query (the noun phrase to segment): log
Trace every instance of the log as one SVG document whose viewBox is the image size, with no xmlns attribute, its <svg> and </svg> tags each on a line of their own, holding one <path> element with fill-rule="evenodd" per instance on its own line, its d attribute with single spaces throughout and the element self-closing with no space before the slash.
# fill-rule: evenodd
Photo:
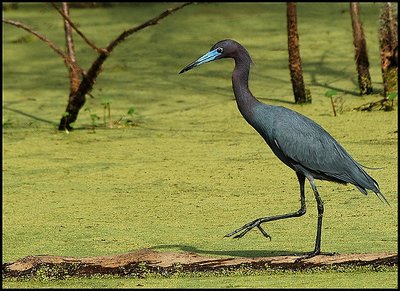
<svg viewBox="0 0 400 291">
<path fill-rule="evenodd" d="M 31 277 L 39 274 L 43 276 L 60 278 L 89 276 L 103 274 L 143 277 L 150 273 L 156 273 L 167 275 L 175 272 L 214 271 L 223 269 L 231 271 L 244 267 L 254 269 L 279 269 L 300 270 L 313 267 L 352 266 L 378 265 L 393 266 L 398 264 L 398 253 L 370 253 L 348 254 L 320 255 L 306 259 L 298 260 L 301 256 L 289 256 L 255 257 L 251 258 L 241 257 L 218 258 L 199 255 L 192 252 L 160 252 L 149 249 L 143 249 L 135 252 L 108 256 L 86 257 L 74 257 L 43 255 L 28 256 L 11 263 L 3 263 L 3 278 L 22 278 Z"/>
</svg>

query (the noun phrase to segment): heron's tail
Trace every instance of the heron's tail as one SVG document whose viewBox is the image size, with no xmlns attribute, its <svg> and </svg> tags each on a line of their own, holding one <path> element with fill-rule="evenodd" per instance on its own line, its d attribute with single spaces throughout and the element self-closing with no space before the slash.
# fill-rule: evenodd
<svg viewBox="0 0 400 291">
<path fill-rule="evenodd" d="M 385 197 L 381 192 L 378 184 L 373 178 L 368 175 L 369 178 L 373 181 L 374 187 L 371 189 L 381 201 L 386 203 L 389 206 L 391 206 L 387 199 Z M 367 195 L 367 192 L 365 188 L 361 186 L 357 185 L 356 186 L 359 190 L 361 192 L 366 195 Z"/>
<path fill-rule="evenodd" d="M 379 191 L 380 192 L 375 192 L 375 193 L 379 199 L 383 202 L 385 202 L 388 206 L 392 206 L 390 204 L 383 194 Z"/>
<path fill-rule="evenodd" d="M 356 183 L 354 184 L 363 194 L 367 195 L 367 189 L 373 191 L 381 201 L 386 203 L 387 205 L 391 206 L 387 199 L 385 197 L 380 190 L 378 182 L 373 178 L 364 170 L 360 164 L 356 163 L 358 170 L 354 168 L 356 174 L 353 176 Z"/>
</svg>

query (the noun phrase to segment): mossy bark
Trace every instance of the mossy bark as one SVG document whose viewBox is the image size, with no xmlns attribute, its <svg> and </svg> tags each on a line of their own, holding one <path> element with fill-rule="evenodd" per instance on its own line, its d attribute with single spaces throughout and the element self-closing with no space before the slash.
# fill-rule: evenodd
<svg viewBox="0 0 400 291">
<path fill-rule="evenodd" d="M 78 89 L 75 91 L 71 91 L 69 97 L 69 101 L 65 113 L 62 117 L 59 126 L 59 130 L 72 130 L 71 123 L 76 121 L 79 112 L 85 103 L 86 99 L 86 94 L 90 93 L 92 89 L 98 75 L 101 71 L 102 65 L 108 56 L 107 52 L 102 52 L 98 57 L 80 83 Z"/>
<path fill-rule="evenodd" d="M 397 35 L 398 31 L 397 24 L 393 18 L 392 4 L 388 1 L 383 7 L 380 19 L 381 23 L 379 34 L 381 65 L 382 75 L 384 87 L 384 96 L 386 97 L 393 92 L 397 93 L 398 87 L 398 40 Z"/>
<path fill-rule="evenodd" d="M 289 65 L 291 80 L 296 104 L 297 103 L 311 103 L 311 95 L 309 91 L 305 89 L 304 81 L 303 77 L 302 66 L 299 47 L 299 38 L 297 30 L 297 23 L 296 2 L 287 2 L 287 20 L 288 42 Z"/>
<path fill-rule="evenodd" d="M 369 63 L 367 50 L 365 37 L 362 25 L 360 18 L 360 10 L 358 2 L 350 2 L 350 12 L 352 24 L 353 36 L 353 42 L 355 49 L 355 59 L 358 75 L 358 82 L 360 91 L 360 95 L 364 95 L 371 94 L 373 90 L 371 79 L 369 71 Z"/>
</svg>

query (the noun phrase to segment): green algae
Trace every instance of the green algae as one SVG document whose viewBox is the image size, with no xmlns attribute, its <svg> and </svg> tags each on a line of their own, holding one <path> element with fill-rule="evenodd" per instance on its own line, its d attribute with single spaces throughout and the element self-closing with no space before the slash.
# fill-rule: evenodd
<svg viewBox="0 0 400 291">
<path fill-rule="evenodd" d="M 88 256 L 118 254 L 149 247 L 161 250 L 189 250 L 208 255 L 247 256 L 279 255 L 312 250 L 314 244 L 317 212 L 311 189 L 307 186 L 308 213 L 300 218 L 270 223 L 264 227 L 273 238 L 270 242 L 254 230 L 240 240 L 222 238 L 225 234 L 255 218 L 294 211 L 300 207 L 298 184 L 294 173 L 277 159 L 261 138 L 241 117 L 232 95 L 230 75 L 233 61 L 225 60 L 203 66 L 184 75 L 178 75 L 179 70 L 205 52 L 219 39 L 234 38 L 247 46 L 256 64 L 251 70 L 250 89 L 263 102 L 288 107 L 308 116 L 323 126 L 363 165 L 384 169 L 368 171 L 377 181 L 392 207 L 384 206 L 373 193 L 365 197 L 355 187 L 317 181 L 325 205 L 322 250 L 343 253 L 396 251 L 397 247 L 398 158 L 397 109 L 393 111 L 356 112 L 351 108 L 380 99 L 381 82 L 377 36 L 378 4 L 361 4 L 371 66 L 371 75 L 376 94 L 362 97 L 358 95 L 349 17 L 346 3 L 299 5 L 299 31 L 305 81 L 313 96 L 312 105 L 294 105 L 287 66 L 285 4 L 216 4 L 190 5 L 156 26 L 136 34 L 119 46 L 106 63 L 93 92 L 94 99 L 89 98 L 85 107 L 102 117 L 101 98 L 109 98 L 112 115 L 117 121 L 133 106 L 136 125 L 110 129 L 99 123 L 94 133 L 91 127 L 90 113 L 82 110 L 75 125 L 77 130 L 69 134 L 55 130 L 67 102 L 67 73 L 60 58 L 41 42 L 14 43 L 26 33 L 10 26 L 4 25 L 3 48 L 3 263 L 33 254 L 46 254 L 72 256 Z M 168 4 L 135 5 L 109 8 L 72 10 L 72 14 L 87 35 L 103 46 L 121 31 L 161 12 Z M 4 12 L 4 16 L 33 24 L 55 42 L 62 43 L 62 23 L 52 9 L 44 5 L 23 8 Z M 324 94 L 333 87 L 344 102 L 343 111 L 333 118 L 330 100 Z M 82 66 L 87 66 L 94 58 L 93 52 L 77 40 L 80 48 L 78 58 Z"/>
</svg>

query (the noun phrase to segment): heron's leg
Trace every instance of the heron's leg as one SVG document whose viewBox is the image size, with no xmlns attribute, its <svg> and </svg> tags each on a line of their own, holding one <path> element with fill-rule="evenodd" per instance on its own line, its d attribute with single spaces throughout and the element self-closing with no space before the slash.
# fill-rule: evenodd
<svg viewBox="0 0 400 291">
<path fill-rule="evenodd" d="M 317 204 L 318 215 L 317 228 L 315 247 L 313 252 L 307 254 L 306 257 L 309 258 L 314 256 L 320 254 L 321 242 L 322 226 L 322 222 L 324 210 L 323 202 L 319 194 L 314 182 L 313 178 L 308 178 L 309 181 L 311 186 L 314 193 Z"/>
<path fill-rule="evenodd" d="M 266 222 L 283 219 L 302 216 L 306 213 L 305 193 L 304 188 L 305 180 L 305 176 L 301 174 L 296 172 L 300 187 L 301 206 L 299 210 L 295 212 L 286 214 L 266 217 L 259 218 L 255 220 L 250 222 L 228 234 L 224 237 L 229 237 L 235 234 L 234 238 L 240 238 L 244 236 L 248 232 L 256 226 L 264 236 L 271 239 L 267 232 L 262 228 L 260 224 Z"/>
</svg>

